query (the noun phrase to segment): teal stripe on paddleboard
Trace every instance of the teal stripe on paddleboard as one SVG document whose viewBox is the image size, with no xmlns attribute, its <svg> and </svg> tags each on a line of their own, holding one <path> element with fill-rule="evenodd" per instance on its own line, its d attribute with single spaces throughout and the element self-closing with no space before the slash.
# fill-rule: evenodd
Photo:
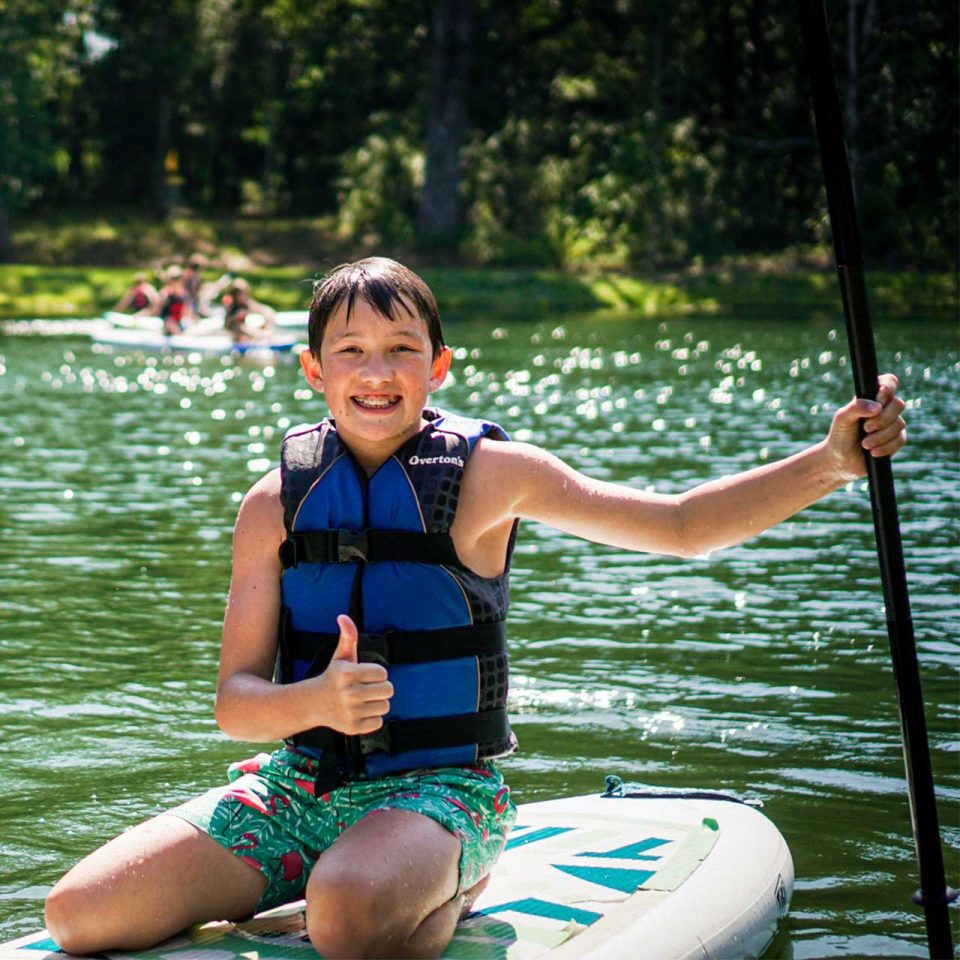
<svg viewBox="0 0 960 960">
<path fill-rule="evenodd" d="M 484 908 L 476 912 L 488 915 L 509 911 L 517 912 L 566 922 L 572 920 L 583 925 L 589 925 L 601 918 L 602 914 L 534 898 L 527 898 Z"/>
<path fill-rule="evenodd" d="M 625 893 L 633 893 L 647 880 L 654 875 L 654 871 L 585 866 L 584 867 L 553 864 L 555 868 L 575 877 Z"/>
<path fill-rule="evenodd" d="M 23 945 L 18 949 L 31 950 L 50 952 L 61 952 L 59 947 L 51 937 L 45 939 L 36 941 Z"/>
<path fill-rule="evenodd" d="M 661 859 L 659 855 L 644 855 L 647 851 L 671 842 L 670 840 L 652 837 L 639 842 L 614 849 L 609 851 L 597 852 L 592 851 L 575 854 L 579 857 L 607 858 L 644 860 L 644 861 Z"/>
<path fill-rule="evenodd" d="M 547 827 L 532 831 L 521 836 L 515 836 L 508 840 L 504 850 L 510 850 L 517 847 L 543 840 L 568 832 L 575 828 L 569 827 Z"/>
</svg>

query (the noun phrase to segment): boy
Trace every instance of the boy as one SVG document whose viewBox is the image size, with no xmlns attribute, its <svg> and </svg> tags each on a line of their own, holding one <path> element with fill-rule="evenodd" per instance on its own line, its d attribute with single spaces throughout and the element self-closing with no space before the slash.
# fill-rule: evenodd
<svg viewBox="0 0 960 960">
<path fill-rule="evenodd" d="M 82 861 L 55 886 L 47 901 L 47 923 L 58 944 L 73 952 L 146 947 L 199 920 L 235 918 L 305 895 L 307 932 L 324 957 L 422 957 L 439 955 L 482 886 L 512 824 L 514 809 L 494 761 L 516 747 L 505 716 L 506 658 L 502 642 L 510 558 L 519 518 L 532 518 L 593 541 L 688 557 L 740 542 L 780 521 L 863 473 L 863 454 L 890 456 L 906 443 L 896 377 L 882 376 L 877 401 L 854 400 L 836 412 L 827 439 L 790 458 L 669 496 L 592 480 L 533 445 L 509 442 L 496 425 L 426 409 L 427 396 L 441 385 L 451 365 L 433 296 L 420 278 L 394 261 L 375 258 L 340 267 L 317 286 L 310 314 L 309 347 L 300 357 L 306 380 L 327 399 L 331 419 L 290 431 L 281 450 L 281 465 L 252 486 L 238 513 L 215 713 L 221 729 L 240 740 L 286 740 L 285 748 L 237 766 L 232 783 L 131 830 Z"/>
</svg>

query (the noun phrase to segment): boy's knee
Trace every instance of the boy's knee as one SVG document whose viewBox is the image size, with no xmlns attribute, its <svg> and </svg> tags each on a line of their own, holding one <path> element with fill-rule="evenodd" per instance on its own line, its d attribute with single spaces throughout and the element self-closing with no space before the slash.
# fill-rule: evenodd
<svg viewBox="0 0 960 960">
<path fill-rule="evenodd" d="M 45 921 L 47 930 L 60 949 L 69 954 L 82 954 L 95 951 L 100 945 L 98 938 L 98 926 L 94 910 L 94 904 L 83 890 L 69 887 L 61 881 L 48 895 L 45 904 Z"/>
<path fill-rule="evenodd" d="M 383 922 L 390 919 L 376 914 L 374 883 L 352 871 L 328 871 L 323 877 L 312 876 L 307 893 L 306 929 L 312 944 L 321 956 L 343 958 L 382 957 L 385 937 L 389 938 Z"/>
</svg>

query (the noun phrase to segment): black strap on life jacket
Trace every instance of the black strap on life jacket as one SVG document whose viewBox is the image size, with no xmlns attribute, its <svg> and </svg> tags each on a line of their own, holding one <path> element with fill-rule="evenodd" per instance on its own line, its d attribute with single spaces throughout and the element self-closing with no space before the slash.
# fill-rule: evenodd
<svg viewBox="0 0 960 960">
<path fill-rule="evenodd" d="M 290 532 L 279 548 L 279 557 L 284 570 L 302 563 L 336 563 L 389 561 L 440 564 L 458 564 L 458 558 L 449 533 L 428 533 L 398 530 L 367 529 L 359 531 L 336 529 Z"/>
<path fill-rule="evenodd" d="M 317 728 L 297 734 L 291 740 L 294 745 L 329 751 L 340 740 L 353 740 L 358 743 L 361 753 L 366 756 L 378 751 L 396 754 L 417 750 L 442 748 L 497 741 L 509 737 L 510 731 L 506 706 L 467 714 L 389 721 L 373 734 L 348 737 L 329 728 Z"/>
<path fill-rule="evenodd" d="M 377 634 L 361 633 L 358 639 L 358 658 L 360 662 L 375 662 L 385 666 L 455 659 L 463 657 L 506 654 L 505 622 L 498 622 L 417 631 L 389 631 Z M 312 676 L 318 675 L 327 667 L 339 641 L 339 634 L 307 631 L 292 627 L 288 610 L 281 627 L 280 643 L 282 659 L 290 666 L 295 661 L 311 661 L 305 675 Z"/>
</svg>

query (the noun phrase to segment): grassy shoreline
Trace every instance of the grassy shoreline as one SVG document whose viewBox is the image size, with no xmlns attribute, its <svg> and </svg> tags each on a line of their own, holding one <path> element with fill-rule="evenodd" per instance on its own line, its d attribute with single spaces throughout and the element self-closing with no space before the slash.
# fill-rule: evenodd
<svg viewBox="0 0 960 960">
<path fill-rule="evenodd" d="M 491 314 L 503 318 L 560 313 L 602 311 L 639 313 L 651 316 L 711 315 L 758 319 L 776 316 L 808 316 L 819 312 L 838 313 L 841 304 L 834 271 L 805 269 L 770 274 L 748 264 L 718 270 L 650 279 L 622 274 L 575 274 L 558 270 L 469 267 L 418 267 L 433 289 L 444 315 Z M 0 318 L 61 318 L 98 316 L 117 302 L 134 274 L 130 267 L 16 265 L 0 265 Z M 958 314 L 957 278 L 947 273 L 876 272 L 867 276 L 873 312 L 879 317 L 950 317 Z M 304 268 L 259 266 L 244 272 L 256 297 L 282 310 L 305 309 L 309 303 L 312 280 L 323 272 Z"/>
<path fill-rule="evenodd" d="M 312 281 L 338 263 L 371 253 L 338 240 L 332 218 L 197 217 L 186 211 L 161 222 L 121 209 L 89 213 L 69 211 L 30 216 L 14 223 L 13 240 L 21 263 L 0 265 L 0 318 L 58 318 L 98 316 L 118 300 L 138 269 L 153 272 L 196 251 L 209 258 L 211 278 L 226 268 L 250 280 L 255 297 L 286 311 L 308 306 Z M 722 263 L 648 277 L 623 272 L 575 271 L 534 267 L 473 266 L 424 260 L 413 251 L 385 250 L 418 270 L 432 286 L 444 315 L 490 314 L 503 319 L 557 313 L 610 311 L 662 316 L 700 314 L 758 319 L 774 316 L 807 316 L 823 311 L 835 316 L 841 310 L 837 281 L 830 256 L 823 250 L 785 251 L 781 255 L 732 258 Z M 868 271 L 868 286 L 875 316 L 956 316 L 960 307 L 957 276 L 951 272 Z"/>
</svg>

